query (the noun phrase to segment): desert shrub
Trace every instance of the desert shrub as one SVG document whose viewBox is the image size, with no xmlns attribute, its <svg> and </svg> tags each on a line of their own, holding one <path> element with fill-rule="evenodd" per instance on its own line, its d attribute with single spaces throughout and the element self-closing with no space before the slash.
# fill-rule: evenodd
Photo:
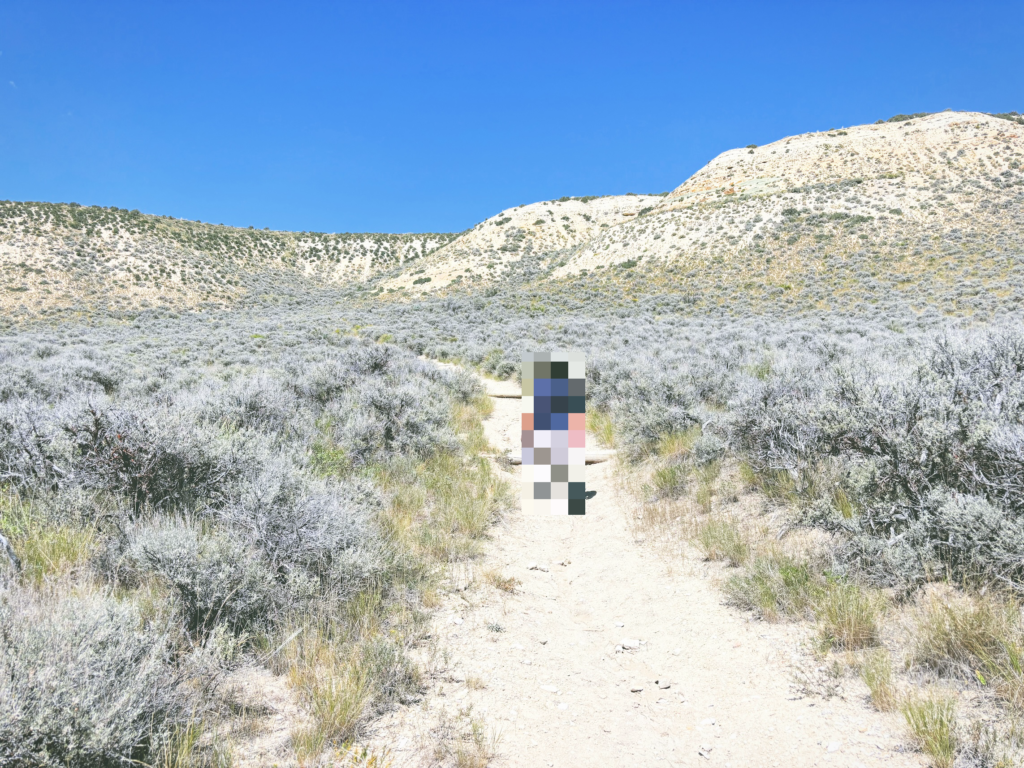
<svg viewBox="0 0 1024 768">
<path fill-rule="evenodd" d="M 88 404 L 61 426 L 73 445 L 75 459 L 72 467 L 73 479 L 84 486 L 102 489 L 125 496 L 136 514 L 146 507 L 162 508 L 193 507 L 200 503 L 216 504 L 223 501 L 227 483 L 237 471 L 227 441 L 221 440 L 219 430 L 208 424 L 197 423 L 186 414 L 168 409 L 147 409 L 140 403 L 133 406 L 99 408 Z"/>
<path fill-rule="evenodd" d="M 984 576 L 1019 585 L 1024 544 L 1019 519 L 1019 484 L 1024 481 L 1020 436 L 1024 381 L 1024 341 L 1012 332 L 991 332 L 979 337 L 940 337 L 900 363 L 869 357 L 856 363 L 833 356 L 832 363 L 819 358 L 782 366 L 765 380 L 749 380 L 736 402 L 734 433 L 761 474 L 783 471 L 798 479 L 795 491 L 809 502 L 825 493 L 863 511 L 846 524 L 829 523 L 854 534 L 847 554 L 883 581 L 911 584 L 948 575 L 958 579 Z M 820 484 L 822 462 L 838 463 L 846 473 L 841 497 L 836 494 L 836 485 Z"/>
<path fill-rule="evenodd" d="M 21 589 L 0 594 L 0 764 L 23 766 L 97 766 L 124 765 L 151 757 L 163 735 L 184 721 L 198 704 L 174 664 L 169 634 L 158 626 L 146 626 L 131 605 L 100 594 L 58 597 L 56 601 L 43 599 Z"/>
<path fill-rule="evenodd" d="M 342 481 L 313 479 L 289 462 L 279 459 L 268 463 L 255 474 L 239 483 L 231 501 L 216 512 L 216 518 L 236 533 L 253 548 L 262 551 L 271 570 L 284 578 L 296 568 L 302 568 L 313 577 L 326 583 L 333 573 L 348 572 L 350 562 L 340 558 L 344 552 L 361 547 L 373 548 L 375 537 L 371 524 L 371 512 L 381 504 L 378 492 L 369 481 L 354 479 Z"/>
<path fill-rule="evenodd" d="M 174 591 L 187 630 L 195 634 L 209 631 L 221 621 L 237 633 L 261 622 L 268 623 L 279 609 L 282 599 L 281 590 L 275 582 L 274 575 L 261 555 L 247 548 L 221 532 L 203 534 L 195 524 L 179 520 L 163 520 L 140 527 L 131 534 L 128 554 L 137 570 L 155 574 Z"/>
<path fill-rule="evenodd" d="M 983 498 L 938 488 L 919 499 L 904 503 L 872 504 L 848 526 L 854 534 L 844 548 L 849 557 L 857 560 L 862 568 L 882 582 L 898 581 L 911 586 L 930 580 L 951 577 L 957 581 L 995 578 L 1006 583 L 1019 585 L 1024 577 L 1024 521 L 1008 510 L 994 505 Z"/>
<path fill-rule="evenodd" d="M 54 447 L 55 426 L 45 404 L 31 398 L 0 401 L 0 482 L 22 489 L 39 488 L 55 489 L 58 485 L 59 479 L 66 472 L 60 466 L 68 461 L 67 452 Z"/>
<path fill-rule="evenodd" d="M 506 380 L 514 377 L 521 372 L 521 363 L 507 359 L 501 361 L 495 366 L 494 371 L 495 377 L 502 380 Z"/>
<path fill-rule="evenodd" d="M 655 399 L 646 399 L 638 392 L 636 397 L 622 398 L 613 407 L 613 417 L 619 426 L 616 435 L 618 448 L 628 460 L 635 460 L 651 454 L 659 441 L 664 435 L 684 430 L 697 421 L 684 404 L 668 404 Z"/>
<path fill-rule="evenodd" d="M 230 382 L 221 396 L 217 416 L 226 424 L 236 428 L 250 428 L 280 434 L 289 428 L 294 429 L 297 421 L 309 415 L 303 412 L 293 390 L 281 381 L 264 373 L 253 376 L 245 376 Z M 316 393 L 322 396 L 322 389 Z"/>
<path fill-rule="evenodd" d="M 447 404 L 437 389 L 395 384 L 371 379 L 362 383 L 330 406 L 327 411 L 331 419 L 333 438 L 357 466 L 383 460 L 394 454 L 421 456 L 432 450 L 441 449 L 455 450 L 458 443 L 450 427 Z"/>
<path fill-rule="evenodd" d="M 704 466 L 720 460 L 725 455 L 726 449 L 726 444 L 722 439 L 711 433 L 703 433 L 693 444 L 690 454 L 692 461 L 699 466 Z"/>
</svg>

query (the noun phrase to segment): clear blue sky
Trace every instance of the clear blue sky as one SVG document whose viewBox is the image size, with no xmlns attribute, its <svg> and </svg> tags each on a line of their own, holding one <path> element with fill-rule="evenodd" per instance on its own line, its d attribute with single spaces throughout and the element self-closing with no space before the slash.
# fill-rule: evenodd
<svg viewBox="0 0 1024 768">
<path fill-rule="evenodd" d="M 870 122 L 902 112 L 953 110 L 1024 111 L 1024 2 L 814 3 L 481 2 L 241 3 L 57 2 L 6 0 L 0 6 L 0 198 L 105 205 L 232 225 L 327 231 L 458 231 L 508 206 L 567 195 L 658 192 L 673 188 L 722 150 L 798 133 Z"/>
</svg>

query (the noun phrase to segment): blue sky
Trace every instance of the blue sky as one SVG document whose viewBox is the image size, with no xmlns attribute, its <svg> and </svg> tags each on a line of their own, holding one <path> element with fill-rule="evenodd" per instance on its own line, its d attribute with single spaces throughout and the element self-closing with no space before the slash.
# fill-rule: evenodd
<svg viewBox="0 0 1024 768">
<path fill-rule="evenodd" d="M 7 0 L 0 7 L 0 198 L 90 203 L 233 225 L 321 231 L 459 231 L 508 206 L 569 195 L 659 192 L 673 188 L 722 150 L 803 132 L 866 123 L 902 112 L 960 109 L 1024 112 L 1024 3 L 740 3 L 551 2 L 175 3 L 61 3 Z"/>
</svg>

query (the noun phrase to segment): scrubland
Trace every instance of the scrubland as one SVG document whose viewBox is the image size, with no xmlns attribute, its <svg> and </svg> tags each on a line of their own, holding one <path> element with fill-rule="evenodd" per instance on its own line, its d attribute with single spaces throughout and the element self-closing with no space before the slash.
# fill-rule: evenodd
<svg viewBox="0 0 1024 768">
<path fill-rule="evenodd" d="M 445 372 L 397 348 L 320 330 L 316 323 L 284 319 L 186 316 L 120 326 L 42 329 L 6 337 L 0 345 L 0 528 L 15 556 L 5 557 L 0 617 L 0 763 L 7 765 L 227 765 L 246 739 L 225 676 L 242 667 L 265 666 L 286 675 L 308 710 L 308 723 L 291 737 L 300 761 L 311 763 L 323 750 L 351 741 L 372 714 L 419 695 L 420 671 L 405 657 L 408 646 L 422 639 L 424 613 L 441 566 L 473 555 L 489 522 L 500 512 L 506 493 L 476 454 L 482 401 L 475 381 L 460 372 Z"/>
<path fill-rule="evenodd" d="M 521 349 L 563 345 L 587 351 L 588 410 L 605 440 L 614 444 L 643 513 L 639 522 L 668 539 L 691 540 L 706 559 L 724 562 L 735 571 L 722 577 L 726 599 L 766 621 L 805 620 L 818 624 L 821 656 L 835 659 L 845 674 L 865 674 L 878 706 L 904 712 L 914 736 L 942 764 L 952 764 L 953 754 L 968 755 L 980 765 L 1016 764 L 1022 744 L 1019 730 L 1024 586 L 1024 526 L 1021 509 L 1024 447 L 1024 334 L 1012 316 L 979 325 L 948 317 L 906 328 L 905 314 L 887 322 L 809 314 L 798 318 L 644 318 L 597 307 L 593 316 L 507 318 L 503 326 L 473 320 L 479 313 L 449 297 L 439 300 L 418 341 L 414 331 L 396 332 L 396 339 L 429 354 L 464 360 L 497 376 L 515 375 L 514 355 Z M 736 501 L 743 493 L 758 500 L 753 509 Z"/>
<path fill-rule="evenodd" d="M 1021 127 L 1018 117 L 944 113 L 801 137 L 724 154 L 670 195 L 553 200 L 504 212 L 462 235 L 319 235 L 236 230 L 120 211 L 18 203 L 3 203 L 0 403 L 0 592 L 0 763 L 23 766 L 244 763 L 245 743 L 262 725 L 229 685 L 238 670 L 260 668 L 286 677 L 304 713 L 288 744 L 296 762 L 383 760 L 345 752 L 372 717 L 421 695 L 424 671 L 411 661 L 446 564 L 474 557 L 510 496 L 492 470 L 479 421 L 488 408 L 474 379 L 418 358 L 452 362 L 497 378 L 516 378 L 521 351 L 557 346 L 587 353 L 588 411 L 594 434 L 618 449 L 620 473 L 654 542 L 687 540 L 706 560 L 722 563 L 722 598 L 761 621 L 812 621 L 825 676 L 859 676 L 874 706 L 904 718 L 908 737 L 939 766 L 1019 765 L 1024 736 L 1024 370 Z"/>
</svg>

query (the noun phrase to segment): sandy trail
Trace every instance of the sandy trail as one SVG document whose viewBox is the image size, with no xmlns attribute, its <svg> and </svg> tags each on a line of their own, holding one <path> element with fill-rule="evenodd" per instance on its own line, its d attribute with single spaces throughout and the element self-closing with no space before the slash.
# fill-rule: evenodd
<svg viewBox="0 0 1024 768">
<path fill-rule="evenodd" d="M 844 679 L 839 697 L 804 696 L 793 683 L 794 670 L 814 672 L 816 662 L 802 647 L 807 627 L 758 622 L 724 605 L 713 578 L 718 571 L 690 553 L 672 562 L 633 538 L 627 523 L 628 500 L 617 492 L 611 462 L 588 466 L 587 488 L 598 492 L 588 503 L 586 517 L 528 517 L 514 511 L 495 529 L 483 562 L 474 563 L 465 590 L 451 592 L 433 618 L 435 639 L 451 655 L 447 675 L 433 681 L 424 703 L 392 713 L 379 723 L 373 742 L 388 745 L 397 766 L 432 764 L 430 731 L 442 711 L 471 710 L 501 735 L 493 765 L 533 767 L 680 766 L 923 766 L 927 761 L 907 748 L 898 718 L 869 709 L 860 681 Z M 489 440 L 499 450 L 519 451 L 520 400 L 495 398 L 495 411 L 485 424 Z M 516 595 L 501 592 L 478 577 L 487 568 L 522 580 Z M 486 382 L 490 391 L 509 392 L 508 383 Z M 635 649 L 615 650 L 624 640 L 641 641 Z M 528 570 L 530 563 L 541 564 L 545 570 Z"/>
</svg>

